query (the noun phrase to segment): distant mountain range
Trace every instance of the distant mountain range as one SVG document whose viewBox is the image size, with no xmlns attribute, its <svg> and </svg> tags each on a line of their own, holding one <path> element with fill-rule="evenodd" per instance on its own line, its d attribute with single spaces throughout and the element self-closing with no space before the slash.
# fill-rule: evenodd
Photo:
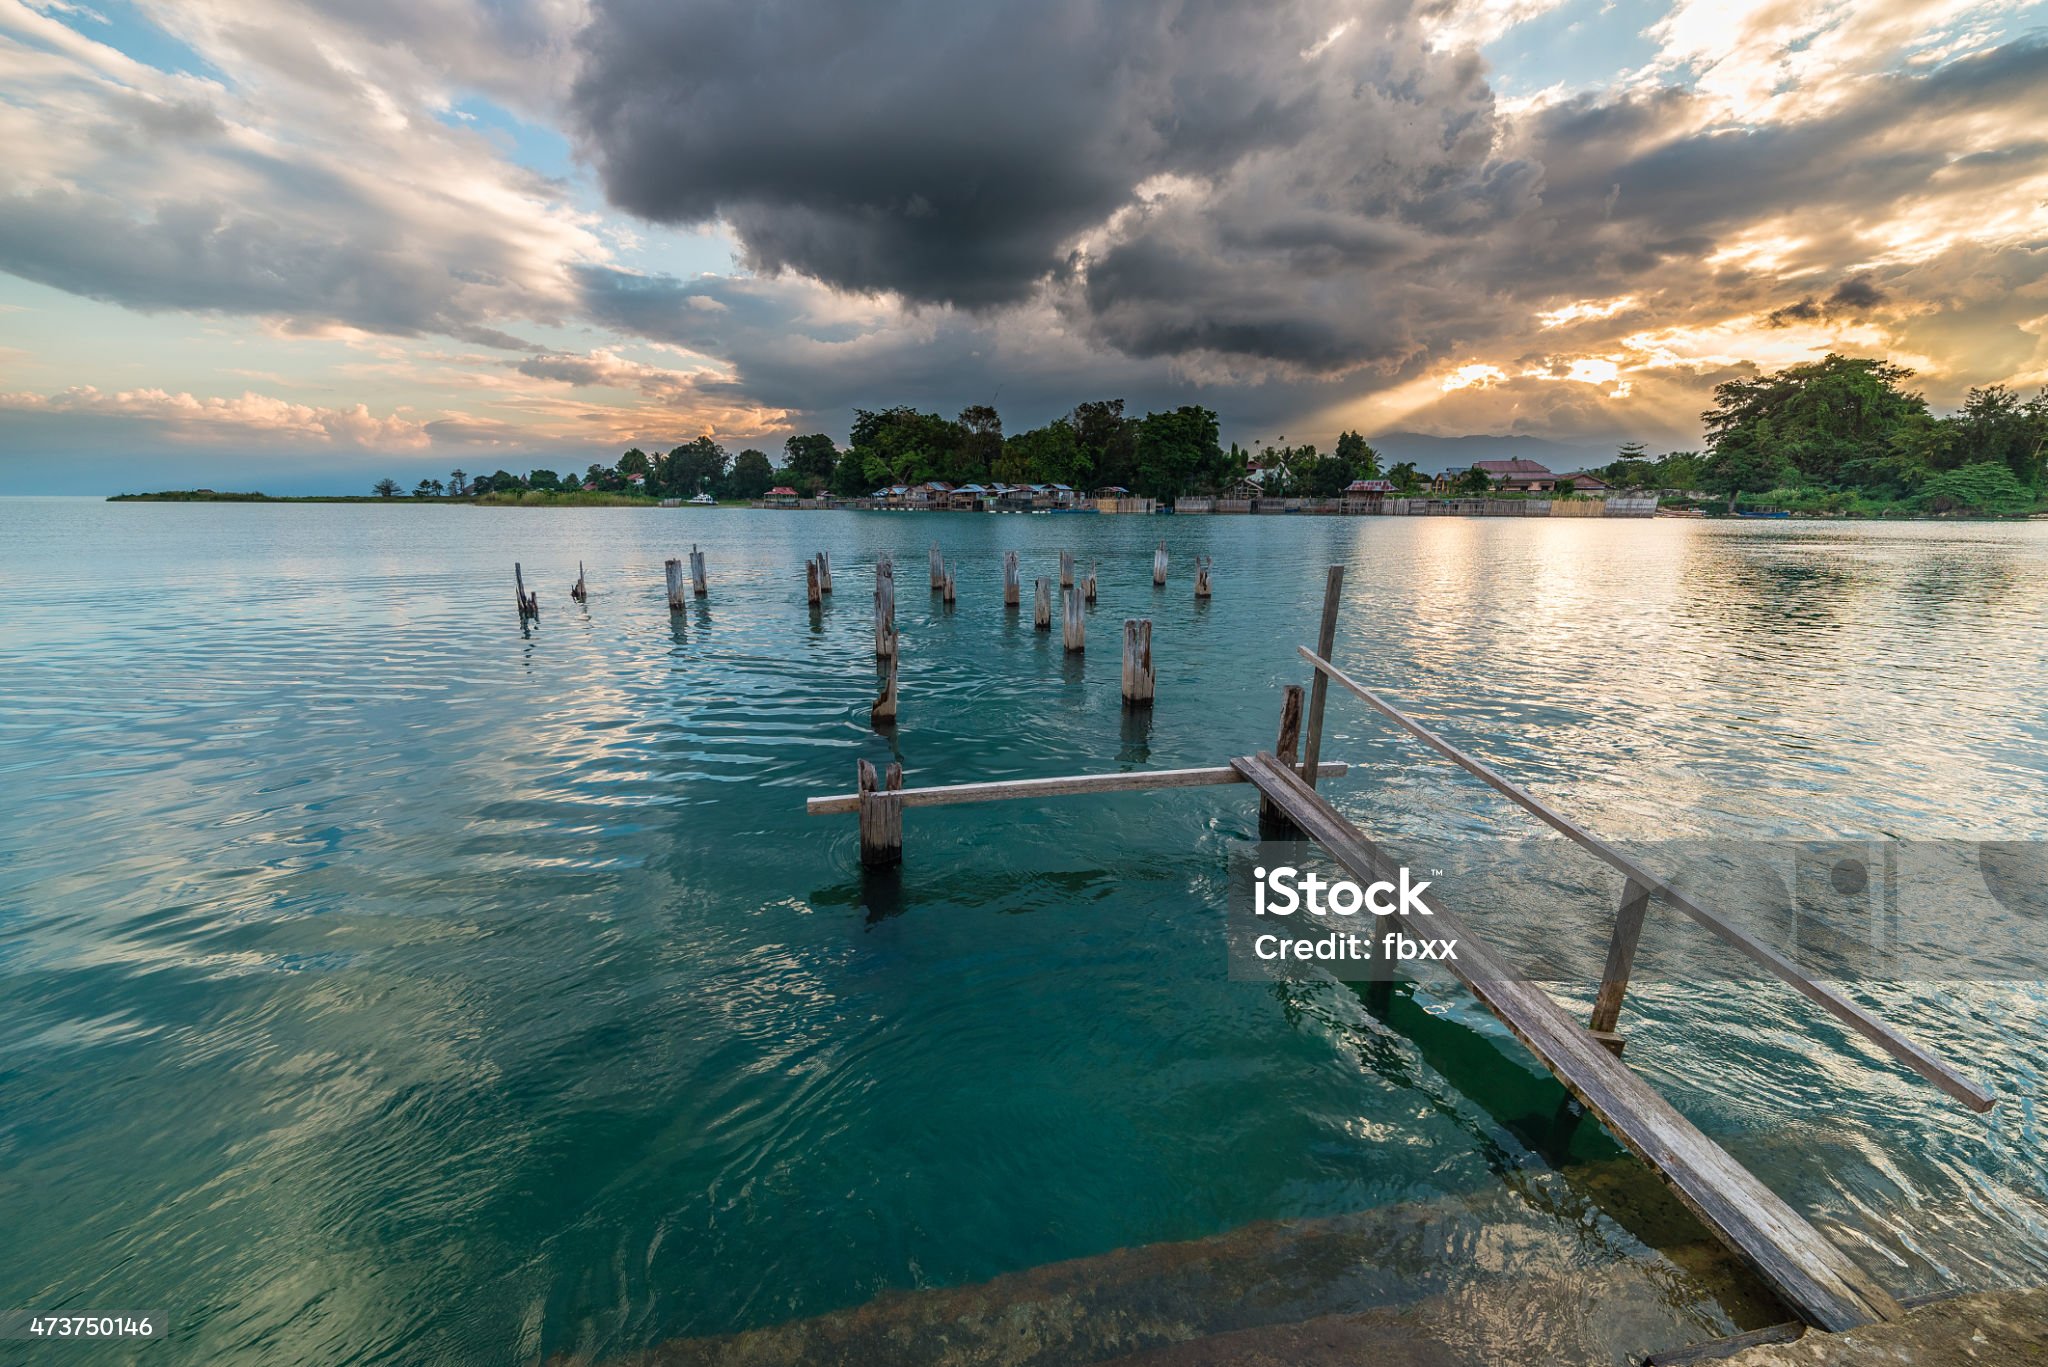
<svg viewBox="0 0 2048 1367">
<path fill-rule="evenodd" d="M 1479 460 L 1523 458 L 1536 461 L 1560 474 L 1607 464 L 1615 458 L 1613 443 L 1573 443 L 1533 437 L 1470 435 L 1446 437 L 1399 431 L 1368 438 L 1388 464 L 1411 460 L 1423 474 L 1434 474 L 1443 470 L 1464 468 Z"/>
</svg>

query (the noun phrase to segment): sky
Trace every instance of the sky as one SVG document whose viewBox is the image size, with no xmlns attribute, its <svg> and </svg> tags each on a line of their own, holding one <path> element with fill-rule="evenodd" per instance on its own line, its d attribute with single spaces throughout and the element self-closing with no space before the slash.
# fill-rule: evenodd
<svg viewBox="0 0 2048 1367">
<path fill-rule="evenodd" d="M 1897 359 L 1939 410 L 1978 385 L 2048 383 L 2048 5 L 1945 0 L 1220 0 L 866 0 L 0 0 L 0 493 L 93 493 L 187 486 L 340 493 L 462 470 L 570 469 L 711 434 L 733 451 L 819 430 L 843 441 L 855 407 L 997 405 L 1012 432 L 1108 396 L 1136 411 L 1194 403 L 1217 411 L 1226 441 L 1331 444 L 1339 431 L 1540 437 L 1596 456 L 1623 440 L 1694 450 L 1715 383 L 1839 351 Z"/>
</svg>

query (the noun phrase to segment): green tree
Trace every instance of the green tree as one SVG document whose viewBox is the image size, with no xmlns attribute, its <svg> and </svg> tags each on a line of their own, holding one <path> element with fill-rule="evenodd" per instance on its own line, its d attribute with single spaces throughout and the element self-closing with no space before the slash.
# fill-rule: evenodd
<svg viewBox="0 0 2048 1367">
<path fill-rule="evenodd" d="M 1123 399 L 1082 402 L 1068 415 L 1081 461 L 1095 484 L 1134 487 L 1138 480 L 1136 450 L 1136 421 L 1125 416 Z"/>
<path fill-rule="evenodd" d="M 1921 495 L 1925 506 L 1935 513 L 1962 512 L 1998 516 L 2022 515 L 2031 511 L 2037 500 L 2032 488 L 2022 483 L 2007 463 L 2001 460 L 1985 460 L 1936 474 L 1926 480 Z"/>
<path fill-rule="evenodd" d="M 1151 497 L 1170 498 L 1213 486 L 1224 465 L 1217 414 L 1198 406 L 1183 406 L 1168 412 L 1148 413 L 1138 424 L 1136 439 L 1137 492 Z"/>
<path fill-rule="evenodd" d="M 1462 496 L 1484 496 L 1492 493 L 1494 489 L 1493 481 L 1484 470 L 1468 468 L 1451 481 L 1450 492 Z"/>
<path fill-rule="evenodd" d="M 941 477 L 956 483 L 978 482 L 990 479 L 1004 448 L 1002 421 L 996 409 L 989 405 L 972 405 L 962 410 L 957 421 L 960 437 L 952 460 L 944 465 Z"/>
<path fill-rule="evenodd" d="M 379 480 L 373 486 L 373 492 L 377 497 L 387 499 L 395 498 L 400 491 L 400 486 L 396 480 L 387 477 Z"/>
<path fill-rule="evenodd" d="M 635 475 L 645 477 L 651 475 L 653 467 L 647 454 L 639 448 L 635 447 L 626 451 L 620 458 L 615 468 L 620 476 L 629 478 Z"/>
<path fill-rule="evenodd" d="M 546 469 L 537 469 L 530 472 L 526 478 L 527 487 L 541 491 L 553 491 L 559 489 L 561 482 L 560 477 L 556 472 Z"/>
<path fill-rule="evenodd" d="M 792 435 L 784 443 L 785 467 L 792 485 L 808 493 L 814 493 L 830 485 L 839 456 L 836 446 L 828 434 Z"/>
<path fill-rule="evenodd" d="M 1017 434 L 1005 440 L 994 476 L 1007 482 L 1060 483 L 1079 488 L 1087 486 L 1090 472 L 1071 420 L 1063 416 L 1041 427 Z"/>
<path fill-rule="evenodd" d="M 448 496 L 460 497 L 469 492 L 467 484 L 468 477 L 466 472 L 458 468 L 452 471 L 449 478 L 447 489 Z"/>
<path fill-rule="evenodd" d="M 707 434 L 673 449 L 660 463 L 655 480 L 657 492 L 674 497 L 692 497 L 723 482 L 728 470 L 728 456 L 725 448 Z"/>
<path fill-rule="evenodd" d="M 1339 436 L 1336 446 L 1336 456 L 1348 466 L 1352 479 L 1372 479 L 1381 477 L 1382 463 L 1379 453 L 1357 431 L 1346 431 Z"/>
<path fill-rule="evenodd" d="M 730 497 L 741 499 L 754 499 L 763 496 L 773 485 L 773 470 L 767 455 L 759 450 L 749 449 L 741 452 L 734 460 L 727 486 Z"/>
<path fill-rule="evenodd" d="M 1386 477 L 1394 486 L 1396 491 L 1403 495 L 1410 495 L 1420 491 L 1426 482 L 1416 468 L 1413 462 L 1404 461 L 1394 465 L 1387 470 Z"/>
<path fill-rule="evenodd" d="M 1902 423 L 1927 411 L 1924 397 L 1900 388 L 1914 372 L 1886 361 L 1829 354 L 1820 361 L 1795 365 L 1775 373 L 1725 382 L 1715 388 L 1714 407 L 1702 415 L 1708 438 L 1707 487 L 1731 494 L 1772 487 L 1773 483 L 1835 484 L 1845 468 L 1887 454 Z M 1793 479 L 1781 482 L 1777 476 L 1788 469 Z"/>
<path fill-rule="evenodd" d="M 964 463 L 960 451 L 967 435 L 958 423 L 905 406 L 876 411 L 857 409 L 850 433 L 850 450 L 860 458 L 862 493 L 891 482 L 915 484 L 948 477 Z"/>
</svg>

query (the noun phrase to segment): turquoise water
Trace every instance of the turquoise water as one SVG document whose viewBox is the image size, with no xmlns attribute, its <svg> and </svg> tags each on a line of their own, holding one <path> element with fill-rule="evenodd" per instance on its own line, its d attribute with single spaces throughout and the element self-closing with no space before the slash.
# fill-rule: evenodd
<svg viewBox="0 0 2048 1367">
<path fill-rule="evenodd" d="M 1244 788 L 911 811 L 900 878 L 864 883 L 851 818 L 805 816 L 806 796 L 851 790 L 855 758 L 901 758 L 910 784 L 1217 763 L 1267 744 L 1333 559 L 1349 566 L 1338 660 L 1607 836 L 2048 836 L 2048 526 L 1143 518 L 0 501 L 0 1121 L 0 1306 L 153 1311 L 177 1326 L 151 1362 L 491 1362 L 612 1353 L 824 1312 L 897 1288 L 964 1284 L 1040 1263 L 1244 1226 L 1524 1187 L 1552 1161 L 1517 1124 L 1498 1068 L 1452 1066 L 1470 1048 L 1420 1049 L 1343 991 L 1226 982 L 1220 917 L 1229 850 L 1255 827 Z M 1647 986 L 1632 1002 L 1630 1062 L 1899 1293 L 2048 1277 L 2048 1165 L 2039 1114 L 2048 986 L 1903 988 L 1877 1003 L 2005 1096 L 1991 1117 L 1970 1116 L 1777 988 Z M 1391 833 L 1528 836 L 1527 818 L 1337 699 L 1324 753 L 1360 766 L 1330 791 L 1355 820 Z M 1048 576 L 1063 545 L 1101 564 L 1084 660 L 1000 607 L 1001 552 Z M 894 551 L 904 648 L 899 729 L 874 734 L 868 562 Z M 1126 615 L 1154 618 L 1159 702 L 1145 726 L 1121 718 L 1116 641 Z M 1625 1230 L 1532 1205 L 1521 1219 L 1589 1268 L 1642 1254 Z M 1456 989 L 1423 986 L 1428 1011 L 1526 1076 L 1535 1067 Z M 660 563 L 695 542 L 707 549 L 712 595 L 671 621 Z M 959 604 L 950 614 L 924 592 L 925 547 L 936 537 L 957 565 Z M 802 560 L 829 549 L 839 591 L 816 617 L 804 605 Z M 544 605 L 530 636 L 511 609 L 515 558 Z M 1197 550 L 1215 556 L 1215 599 L 1193 602 L 1186 567 Z M 1163 535 L 1176 557 L 1169 589 L 1149 585 L 1150 545 Z M 566 598 L 580 558 L 593 590 L 584 610 Z"/>
</svg>

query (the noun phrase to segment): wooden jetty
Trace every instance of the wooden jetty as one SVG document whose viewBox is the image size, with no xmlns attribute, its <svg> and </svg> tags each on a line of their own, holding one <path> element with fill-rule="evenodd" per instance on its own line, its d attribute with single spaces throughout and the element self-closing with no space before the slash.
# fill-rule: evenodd
<svg viewBox="0 0 2048 1367">
<path fill-rule="evenodd" d="M 1344 572 L 1334 564 L 1329 570 L 1317 649 L 1300 648 L 1313 673 L 1306 701 L 1298 684 L 1285 690 L 1276 749 L 1206 768 L 1111 773 L 904 789 L 899 765 L 880 780 L 869 762 L 859 761 L 857 793 L 808 799 L 812 814 L 858 813 L 862 863 L 875 866 L 900 862 L 902 811 L 911 807 L 1239 783 L 1258 789 L 1262 829 L 1296 830 L 1317 843 L 1354 878 L 1367 883 L 1399 876 L 1397 862 L 1315 790 L 1319 778 L 1346 770 L 1319 758 L 1328 687 L 1332 683 L 1625 875 L 1625 888 L 1590 1024 L 1582 1024 L 1473 934 L 1452 909 L 1424 896 L 1433 916 L 1391 918 L 1385 927 L 1439 950 L 1428 956 L 1445 965 L 1615 1137 L 1657 1173 L 1713 1234 L 1753 1268 L 1805 1324 L 1832 1331 L 1900 1317 L 1901 1304 L 1799 1213 L 1678 1112 L 1623 1061 L 1616 1031 L 1638 937 L 1653 898 L 1685 913 L 1974 1111 L 1990 1107 L 1991 1093 L 1653 873 L 1409 717 L 1330 663 Z M 1126 620 L 1123 692 L 1126 703 L 1151 702 L 1150 622 Z M 1164 544 L 1155 555 L 1155 584 L 1164 578 Z"/>
</svg>

